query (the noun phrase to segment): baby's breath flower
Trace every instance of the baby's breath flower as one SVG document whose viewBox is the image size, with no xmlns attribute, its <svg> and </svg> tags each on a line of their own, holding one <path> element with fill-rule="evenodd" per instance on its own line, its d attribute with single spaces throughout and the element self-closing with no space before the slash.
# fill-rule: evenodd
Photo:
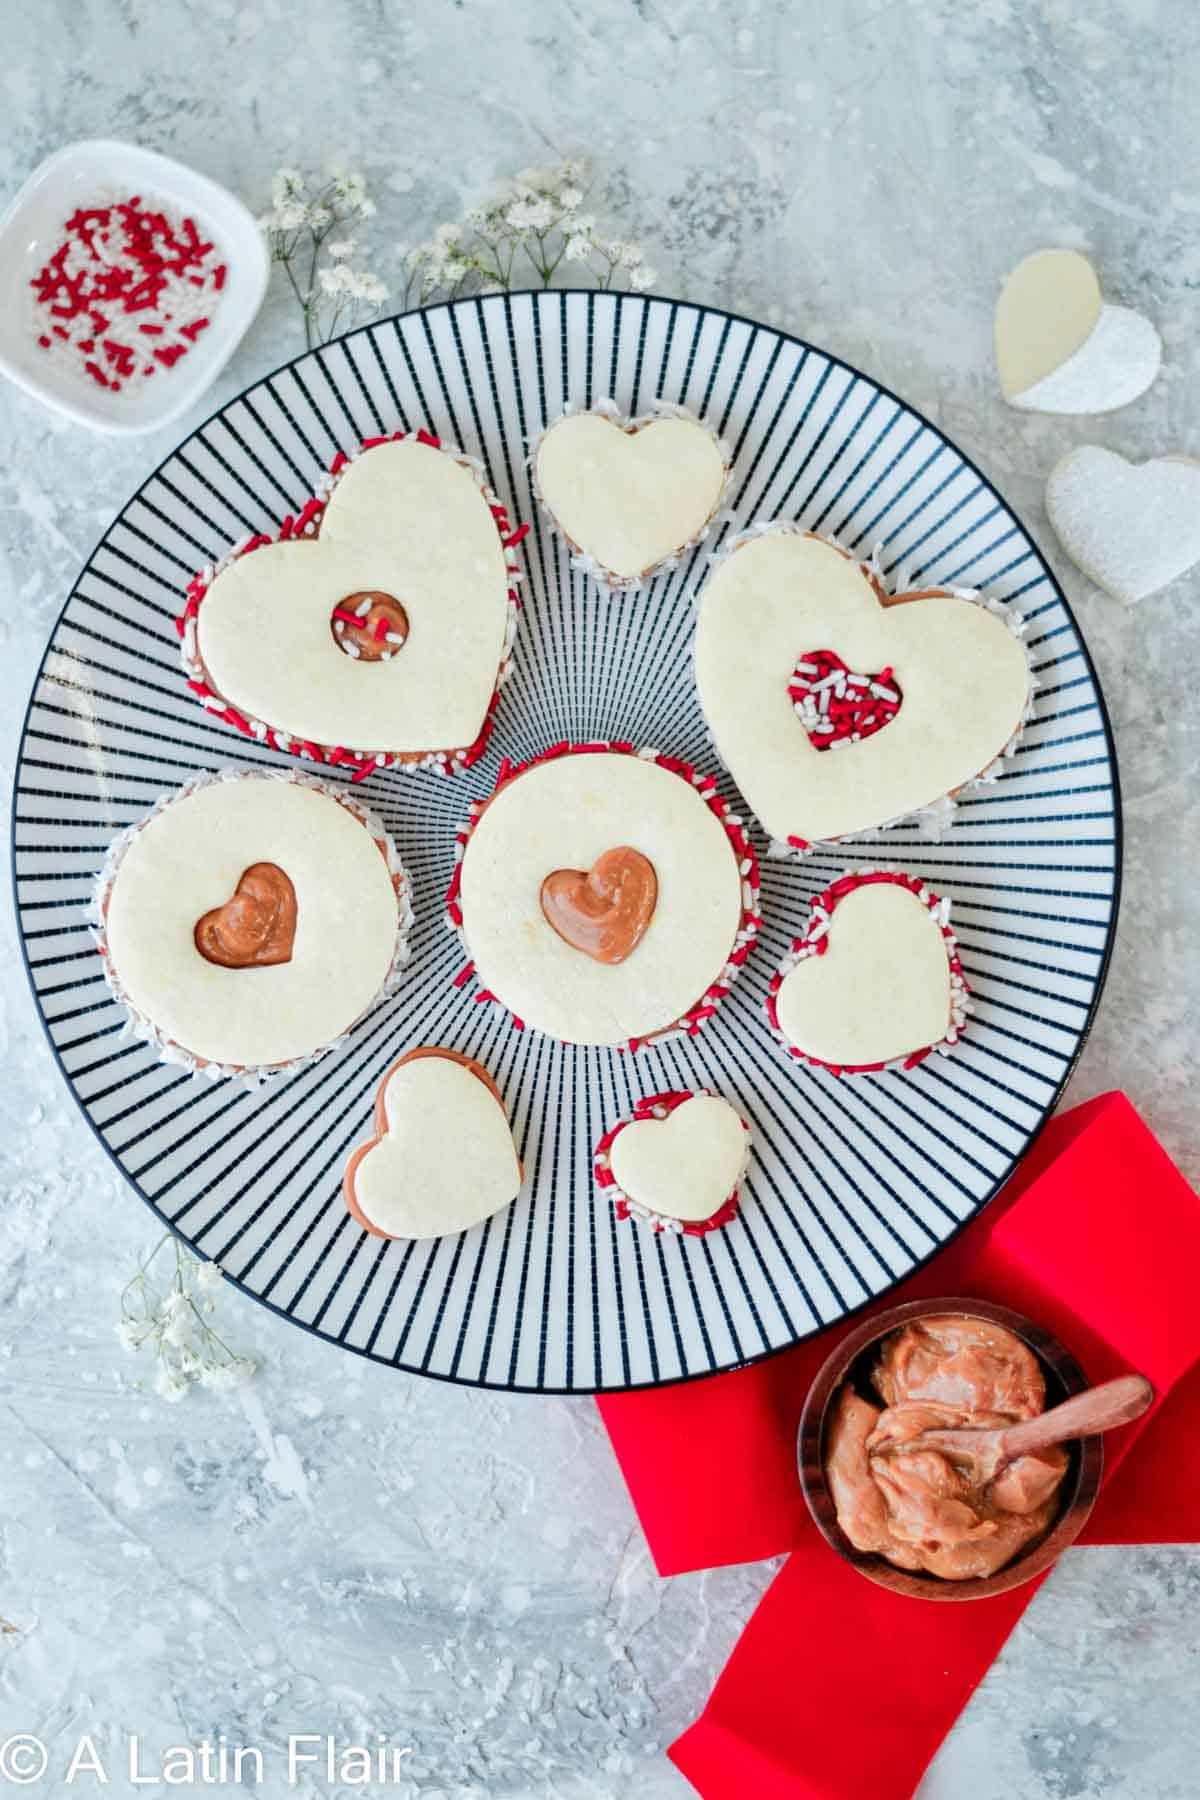
<svg viewBox="0 0 1200 1800">
<path fill-rule="evenodd" d="M 630 285 L 636 291 L 644 291 L 654 285 L 658 278 L 657 272 L 645 264 L 641 264 L 630 273 Z"/>
<path fill-rule="evenodd" d="M 593 253 L 594 245 L 590 235 L 582 234 L 576 234 L 567 239 L 563 254 L 566 261 L 571 262 L 579 262 L 588 260 Z"/>
<path fill-rule="evenodd" d="M 352 238 L 328 242 L 327 248 L 329 256 L 336 261 L 344 260 L 354 255 L 357 248 L 356 241 Z"/>
<path fill-rule="evenodd" d="M 216 1263 L 198 1263 L 170 1233 L 166 1233 L 138 1268 L 121 1296 L 121 1318 L 115 1329 L 125 1348 L 134 1353 L 151 1344 L 156 1358 L 153 1388 L 167 1402 L 180 1402 L 193 1384 L 223 1392 L 242 1384 L 254 1371 L 254 1362 L 233 1351 L 207 1320 L 215 1303 L 205 1296 L 222 1278 Z M 174 1267 L 165 1291 L 156 1283 L 152 1265 L 169 1242 L 174 1247 Z"/>
<path fill-rule="evenodd" d="M 279 170 L 272 183 L 272 211 L 260 222 L 269 242 L 273 259 L 282 264 L 294 295 L 303 310 L 307 345 L 325 342 L 354 322 L 358 312 L 375 310 L 388 295 L 384 283 L 367 269 L 349 270 L 350 259 L 358 254 L 358 240 L 344 231 L 350 222 L 372 218 L 376 209 L 366 192 L 364 176 L 339 165 L 332 166 L 326 179 L 309 184 L 296 169 Z"/>
<path fill-rule="evenodd" d="M 583 191 L 569 184 L 561 188 L 558 195 L 559 203 L 565 210 L 570 211 L 577 207 L 583 201 Z"/>
<path fill-rule="evenodd" d="M 623 244 L 620 259 L 623 267 L 630 270 L 635 269 L 643 263 L 643 254 L 639 245 L 633 242 Z"/>
<path fill-rule="evenodd" d="M 308 210 L 302 201 L 288 200 L 279 203 L 269 218 L 270 227 L 282 231 L 288 231 L 300 228 L 308 222 Z"/>
</svg>

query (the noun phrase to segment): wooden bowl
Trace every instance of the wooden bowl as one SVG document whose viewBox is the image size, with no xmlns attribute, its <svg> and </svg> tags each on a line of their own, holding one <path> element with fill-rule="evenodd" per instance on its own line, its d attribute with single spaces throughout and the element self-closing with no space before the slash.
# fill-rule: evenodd
<svg viewBox="0 0 1200 1800">
<path fill-rule="evenodd" d="M 843 1339 L 816 1375 L 805 1402 L 799 1428 L 798 1453 L 801 1484 L 812 1517 L 827 1542 L 863 1576 L 898 1593 L 927 1600 L 962 1601 L 990 1597 L 1010 1590 L 1044 1573 L 1079 1535 L 1097 1498 L 1103 1466 L 1103 1440 L 1099 1434 L 1067 1445 L 1070 1464 L 1059 1490 L 1060 1510 L 1049 1531 L 991 1576 L 958 1581 L 900 1569 L 878 1554 L 858 1551 L 841 1530 L 824 1471 L 825 1434 L 833 1400 L 846 1379 L 867 1374 L 881 1340 L 903 1325 L 930 1316 L 956 1315 L 981 1319 L 1005 1328 L 1024 1341 L 1036 1353 L 1045 1375 L 1048 1408 L 1089 1386 L 1079 1363 L 1051 1333 L 1010 1309 L 966 1298 L 910 1302 L 872 1317 Z"/>
</svg>

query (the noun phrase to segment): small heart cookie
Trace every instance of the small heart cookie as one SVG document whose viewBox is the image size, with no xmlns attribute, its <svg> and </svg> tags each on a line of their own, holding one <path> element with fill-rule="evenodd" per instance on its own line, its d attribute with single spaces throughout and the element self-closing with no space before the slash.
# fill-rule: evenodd
<svg viewBox="0 0 1200 1800">
<path fill-rule="evenodd" d="M 1072 450 L 1056 465 L 1048 479 L 1045 498 L 1048 518 L 1065 552 L 1089 578 L 1115 598 L 1130 605 L 1161 589 L 1200 561 L 1200 463 L 1181 456 L 1154 459 L 1137 466 L 1104 447 L 1086 445 Z"/>
<path fill-rule="evenodd" d="M 626 845 L 602 852 L 589 871 L 555 870 L 543 880 L 541 892 L 542 909 L 548 923 L 564 941 L 600 962 L 611 964 L 623 962 L 634 950 L 652 921 L 657 899 L 657 879 L 653 864 L 640 852 Z"/>
<path fill-rule="evenodd" d="M 353 458 L 337 457 L 326 498 L 310 500 L 297 519 L 286 519 L 275 542 L 260 536 L 193 580 L 178 626 L 189 684 L 207 710 L 272 748 L 355 767 L 359 775 L 392 763 L 455 772 L 472 764 L 483 751 L 515 634 L 517 572 L 512 553 L 525 530 L 511 531 L 505 510 L 487 487 L 478 465 L 427 433 L 371 441 Z"/>
<path fill-rule="evenodd" d="M 968 991 L 949 921 L 949 901 L 937 897 L 915 877 L 892 869 L 849 872 L 812 900 L 807 930 L 795 940 L 768 987 L 767 1010 L 772 1032 L 794 1057 L 841 1074 L 867 1073 L 898 1066 L 910 1069 L 936 1048 L 946 1050 L 958 1041 L 968 1010 Z"/>
<path fill-rule="evenodd" d="M 359 1226 L 383 1238 L 427 1239 L 473 1228 L 512 1201 L 520 1190 L 523 1174 L 498 1088 L 483 1065 L 450 1049 L 426 1046 L 409 1052 L 387 1071 L 378 1088 L 375 1106 L 375 1136 L 351 1153 L 342 1182 L 347 1207 Z"/>
<path fill-rule="evenodd" d="M 746 1165 L 750 1141 L 749 1127 L 733 1107 L 708 1091 L 673 1091 L 648 1096 L 639 1101 L 632 1116 L 619 1122 L 602 1137 L 593 1156 L 597 1183 L 612 1198 L 618 1218 L 637 1217 L 660 1231 L 699 1235 L 727 1223 L 738 1211 L 738 1188 Z"/>
<path fill-rule="evenodd" d="M 653 415 L 626 420 L 609 400 L 586 412 L 568 413 L 545 430 L 530 455 L 535 487 L 547 516 L 575 553 L 573 563 L 610 589 L 635 588 L 703 539 L 720 506 L 729 473 L 729 451 L 715 433 L 684 409 L 663 407 Z"/>
<path fill-rule="evenodd" d="M 995 343 L 1001 387 L 1007 401 L 1018 409 L 1067 414 L 1103 413 L 1123 406 L 1140 396 L 1155 381 L 1161 362 L 1161 339 L 1151 322 L 1130 309 L 1104 303 L 1095 271 L 1085 257 L 1070 250 L 1043 250 L 1026 258 L 1009 274 L 998 299 L 995 316 Z"/>
<path fill-rule="evenodd" d="M 1018 614 L 969 592 L 935 589 L 890 595 L 876 571 L 836 545 L 795 525 L 775 522 L 737 537 L 717 561 L 701 595 L 694 643 L 698 696 L 719 751 L 749 805 L 780 850 L 809 848 L 947 805 L 949 798 L 985 773 L 1013 744 L 1026 719 L 1033 687 Z M 796 712 L 796 668 L 815 645 L 836 658 L 842 684 L 887 671 L 888 681 L 873 680 L 889 716 L 876 715 L 872 729 L 833 734 L 829 753 L 817 741 L 820 716 L 807 689 Z"/>
</svg>

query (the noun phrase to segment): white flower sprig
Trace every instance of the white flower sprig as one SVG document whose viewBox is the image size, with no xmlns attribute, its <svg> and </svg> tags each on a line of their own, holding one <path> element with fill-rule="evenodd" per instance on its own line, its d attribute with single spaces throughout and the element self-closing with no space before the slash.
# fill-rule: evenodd
<svg viewBox="0 0 1200 1800">
<path fill-rule="evenodd" d="M 636 292 L 652 287 L 658 276 L 646 263 L 639 245 L 627 239 L 606 238 L 598 233 L 595 215 L 581 211 L 585 198 L 586 163 L 570 158 L 553 170 L 524 170 L 493 197 L 470 209 L 462 222 L 440 225 L 429 242 L 399 252 L 406 269 L 403 306 L 424 304 L 436 296 L 454 298 L 465 291 L 504 292 L 529 281 L 531 272 L 543 286 L 550 287 L 561 265 L 573 265 L 583 279 L 593 279 L 600 288 L 610 289 L 620 274 Z"/>
<path fill-rule="evenodd" d="M 215 1308 L 213 1292 L 222 1278 L 217 1264 L 201 1262 L 186 1252 L 173 1233 L 167 1232 L 160 1238 L 123 1290 L 117 1335 L 130 1354 L 152 1345 L 158 1361 L 153 1388 L 163 1399 L 178 1403 L 194 1384 L 221 1393 L 241 1387 L 256 1371 L 255 1361 L 232 1350 L 209 1323 Z M 165 1293 L 151 1274 L 152 1266 L 168 1242 L 174 1244 L 175 1266 Z"/>
<path fill-rule="evenodd" d="M 366 194 L 363 176 L 335 167 L 315 191 L 297 169 L 280 169 L 272 183 L 272 209 L 258 221 L 268 239 L 272 260 L 283 268 L 304 316 L 307 348 L 327 342 L 365 315 L 374 314 L 388 297 L 388 286 L 375 274 L 352 263 L 360 247 L 348 228 L 375 215 L 376 205 Z"/>
</svg>

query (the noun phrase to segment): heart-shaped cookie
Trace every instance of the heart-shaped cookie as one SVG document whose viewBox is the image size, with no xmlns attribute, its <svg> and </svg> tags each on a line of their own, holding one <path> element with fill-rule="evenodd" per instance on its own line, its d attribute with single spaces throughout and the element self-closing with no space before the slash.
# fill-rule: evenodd
<svg viewBox="0 0 1200 1800">
<path fill-rule="evenodd" d="M 788 687 L 789 698 L 816 751 L 830 750 L 845 743 L 857 743 L 883 729 L 899 712 L 903 697 L 890 667 L 871 674 L 849 670 L 841 658 L 826 649 L 803 654 L 797 663 Z"/>
<path fill-rule="evenodd" d="M 624 962 L 642 939 L 653 917 L 657 898 L 657 879 L 653 865 L 642 853 L 626 845 L 603 851 L 589 871 L 555 870 L 542 882 L 541 903 L 546 920 L 564 941 L 598 961 L 610 965 Z"/>
<path fill-rule="evenodd" d="M 611 589 L 634 588 L 703 539 L 721 503 L 729 471 L 729 450 L 711 430 L 682 408 L 663 408 L 657 416 L 623 419 L 610 401 L 588 411 L 568 413 L 545 430 L 530 456 L 535 486 L 544 509 L 575 554 L 575 564 Z"/>
<path fill-rule="evenodd" d="M 1200 463 L 1184 457 L 1164 457 L 1138 465 L 1103 447 L 1087 445 L 1071 450 L 1052 470 L 1045 492 L 1048 518 L 1066 553 L 1093 582 L 1128 605 L 1161 589 L 1200 561 Z"/>
<path fill-rule="evenodd" d="M 383 1238 L 425 1239 L 460 1232 L 482 1222 L 515 1198 L 524 1178 L 498 1088 L 484 1066 L 454 1051 L 436 1046 L 411 1050 L 386 1072 L 376 1093 L 374 1137 L 351 1153 L 344 1174 L 344 1194 L 349 1212 L 364 1230 Z"/>
<path fill-rule="evenodd" d="M 207 961 L 227 968 L 242 969 L 282 964 L 291 961 L 296 928 L 297 910 L 294 885 L 285 871 L 274 863 L 257 862 L 243 872 L 231 897 L 222 905 L 205 913 L 197 922 L 194 932 L 195 947 Z"/>
<path fill-rule="evenodd" d="M 1161 361 L 1161 342 L 1154 325 L 1133 310 L 1104 303 L 1096 273 L 1086 258 L 1071 250 L 1044 250 L 1027 257 L 1009 274 L 997 302 L 995 321 L 996 352 L 1002 393 L 1012 406 L 1022 409 L 1064 414 L 1103 413 L 1128 404 L 1154 383 Z"/>
<path fill-rule="evenodd" d="M 935 806 L 987 771 L 1020 732 L 1031 697 L 1031 675 L 1019 636 L 1021 617 L 960 593 L 935 590 L 891 596 L 876 573 L 830 541 L 781 523 L 739 537 L 716 564 L 701 597 L 695 645 L 698 694 L 721 755 L 763 826 L 779 844 L 801 848 L 871 829 Z M 799 655 L 812 645 L 826 646 L 851 671 L 893 671 L 889 690 L 902 694 L 902 704 L 882 731 L 839 746 L 838 754 L 820 754 L 796 714 L 788 687 Z"/>
<path fill-rule="evenodd" d="M 328 500 L 310 502 L 297 520 L 285 520 L 277 542 L 258 538 L 194 581 L 179 625 L 189 682 L 207 709 L 267 744 L 318 760 L 355 765 L 359 774 L 392 762 L 454 770 L 470 765 L 483 748 L 515 630 L 517 579 L 512 550 L 520 538 L 474 463 L 425 433 L 372 442 L 352 460 L 338 457 Z"/>
<path fill-rule="evenodd" d="M 949 902 L 932 893 L 918 878 L 896 870 L 861 870 L 849 872 L 812 900 L 808 927 L 794 942 L 768 987 L 767 1012 L 774 1036 L 797 1058 L 842 1074 L 873 1072 L 892 1066 L 913 1067 L 935 1048 L 948 1049 L 958 1040 L 968 1011 L 968 992 L 949 919 Z"/>
<path fill-rule="evenodd" d="M 638 1217 L 658 1230 L 693 1235 L 704 1233 L 728 1222 L 738 1210 L 738 1188 L 746 1165 L 750 1141 L 749 1126 L 729 1103 L 708 1091 L 668 1091 L 641 1099 L 631 1117 L 621 1121 L 602 1137 L 593 1156 L 597 1183 L 612 1198 L 618 1217 Z"/>
</svg>

